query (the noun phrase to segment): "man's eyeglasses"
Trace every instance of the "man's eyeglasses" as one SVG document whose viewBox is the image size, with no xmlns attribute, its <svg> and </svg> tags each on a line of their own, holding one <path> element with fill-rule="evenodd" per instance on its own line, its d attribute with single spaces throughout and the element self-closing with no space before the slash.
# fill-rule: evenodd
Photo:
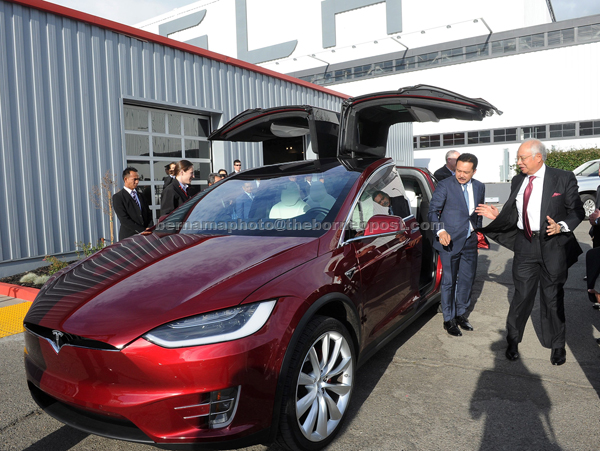
<svg viewBox="0 0 600 451">
<path fill-rule="evenodd" d="M 520 161 L 524 162 L 526 159 L 533 156 L 531 153 L 530 155 L 524 156 L 517 156 L 516 161 L 518 163 Z"/>
</svg>

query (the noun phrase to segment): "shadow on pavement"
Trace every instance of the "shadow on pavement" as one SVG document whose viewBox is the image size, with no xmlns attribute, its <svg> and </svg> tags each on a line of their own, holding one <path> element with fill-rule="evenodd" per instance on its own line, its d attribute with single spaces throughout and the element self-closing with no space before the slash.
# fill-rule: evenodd
<svg viewBox="0 0 600 451">
<path fill-rule="evenodd" d="M 42 439 L 28 447 L 23 451 L 46 451 L 50 450 L 55 451 L 65 451 L 69 450 L 89 436 L 89 434 L 70 427 L 65 425 L 56 431 L 48 435 Z"/>
</svg>

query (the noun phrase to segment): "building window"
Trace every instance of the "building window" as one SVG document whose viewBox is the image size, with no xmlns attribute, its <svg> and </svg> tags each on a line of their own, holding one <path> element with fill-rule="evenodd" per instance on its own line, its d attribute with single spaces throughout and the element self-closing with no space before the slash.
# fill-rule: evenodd
<svg viewBox="0 0 600 451">
<path fill-rule="evenodd" d="M 520 50 L 526 50 L 536 48 L 545 47 L 545 40 L 544 33 L 540 33 L 534 35 L 524 36 L 519 38 L 519 46 Z"/>
<path fill-rule="evenodd" d="M 212 168 L 210 143 L 207 139 L 210 132 L 210 119 L 206 116 L 128 105 L 124 105 L 124 128 L 126 164 L 137 168 L 140 175 L 139 187 L 142 191 L 144 198 L 151 207 L 155 222 L 160 210 L 160 197 L 166 175 L 165 165 L 184 159 L 188 160 L 194 164 L 194 179 L 192 183 L 192 193 L 199 192 L 204 184 Z"/>
<path fill-rule="evenodd" d="M 574 28 L 567 29 L 548 32 L 548 47 L 553 46 L 573 43 L 575 41 L 574 36 Z"/>
<path fill-rule="evenodd" d="M 585 122 L 581 122 L 580 124 L 579 131 L 579 135 L 581 136 L 600 135 L 600 121 L 589 121 Z"/>
<path fill-rule="evenodd" d="M 556 124 L 550 125 L 550 138 L 571 137 L 576 136 L 576 123 L 565 123 L 563 124 Z"/>
<path fill-rule="evenodd" d="M 532 138 L 539 139 L 546 139 L 546 125 L 540 126 L 522 127 L 522 135 L 521 139 L 524 140 Z"/>
<path fill-rule="evenodd" d="M 600 24 L 593 24 L 591 25 L 578 27 L 578 42 L 584 41 L 600 40 Z"/>
<path fill-rule="evenodd" d="M 438 134 L 439 135 L 422 136 L 420 137 L 419 142 L 419 148 L 423 148 L 440 147 L 440 135 Z"/>
<path fill-rule="evenodd" d="M 490 131 L 488 130 L 484 130 L 486 131 L 480 131 L 468 132 L 468 137 L 467 144 L 473 145 L 474 144 L 490 143 L 491 141 L 490 135 L 491 135 Z"/>
<path fill-rule="evenodd" d="M 416 149 L 418 148 L 418 139 L 417 137 L 413 137 L 413 148 Z"/>
<path fill-rule="evenodd" d="M 499 54 L 516 52 L 516 38 L 504 40 L 492 42 L 492 54 Z"/>
<path fill-rule="evenodd" d="M 415 69 L 416 67 L 416 60 L 414 56 L 406 58 L 404 58 L 395 60 L 396 68 L 396 70 L 401 70 L 399 71 L 406 70 Z"/>
<path fill-rule="evenodd" d="M 454 133 L 450 134 L 444 134 L 443 137 L 443 146 L 451 146 L 464 145 L 465 143 L 465 133 Z"/>
<path fill-rule="evenodd" d="M 504 129 L 494 130 L 494 142 L 508 142 L 517 140 L 517 128 L 511 128 L 509 129 Z"/>
<path fill-rule="evenodd" d="M 476 44 L 478 45 L 466 46 L 465 51 L 466 59 L 468 60 L 486 56 L 489 54 L 489 49 L 487 44 Z"/>
<path fill-rule="evenodd" d="M 464 59 L 464 52 L 463 47 L 459 47 L 461 48 L 456 48 L 448 50 L 441 51 L 441 64 L 448 63 L 453 63 L 465 60 Z"/>
<path fill-rule="evenodd" d="M 430 53 L 419 55 L 417 57 L 418 66 L 419 68 L 428 67 L 433 65 L 437 65 L 439 62 L 439 52 L 432 52 L 434 53 Z"/>
</svg>

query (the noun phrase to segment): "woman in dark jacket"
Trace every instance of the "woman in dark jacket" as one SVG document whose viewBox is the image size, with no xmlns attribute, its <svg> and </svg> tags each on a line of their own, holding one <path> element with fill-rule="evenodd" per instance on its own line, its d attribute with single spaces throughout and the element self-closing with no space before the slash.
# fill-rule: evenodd
<svg viewBox="0 0 600 451">
<path fill-rule="evenodd" d="M 191 197 L 188 193 L 191 181 L 194 177 L 194 168 L 192 163 L 187 160 L 181 160 L 176 164 L 175 171 L 175 180 L 164 188 L 161 199 L 161 209 L 160 214 L 162 216 L 170 213 L 184 203 Z"/>
</svg>

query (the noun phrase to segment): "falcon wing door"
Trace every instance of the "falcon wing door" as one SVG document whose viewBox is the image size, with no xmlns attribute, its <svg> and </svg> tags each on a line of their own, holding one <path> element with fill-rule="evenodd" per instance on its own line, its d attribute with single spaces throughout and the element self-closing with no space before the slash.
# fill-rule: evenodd
<svg viewBox="0 0 600 451">
<path fill-rule="evenodd" d="M 298 106 L 286 106 L 267 109 L 255 109 L 247 110 L 235 117 L 222 127 L 214 132 L 209 136 L 210 140 L 245 142 L 265 142 L 273 139 L 292 138 L 309 135 L 312 145 L 312 150 L 321 158 L 336 157 L 339 126 L 339 113 L 324 109 L 305 105 Z"/>
<path fill-rule="evenodd" d="M 406 122 L 435 122 L 449 118 L 473 121 L 479 121 L 493 113 L 502 114 L 499 110 L 485 100 L 469 98 L 440 88 L 426 85 L 417 85 L 395 91 L 376 93 L 348 99 L 343 103 L 338 150 L 338 156 L 347 158 L 364 157 L 385 158 L 389 128 L 394 124 Z"/>
</svg>

